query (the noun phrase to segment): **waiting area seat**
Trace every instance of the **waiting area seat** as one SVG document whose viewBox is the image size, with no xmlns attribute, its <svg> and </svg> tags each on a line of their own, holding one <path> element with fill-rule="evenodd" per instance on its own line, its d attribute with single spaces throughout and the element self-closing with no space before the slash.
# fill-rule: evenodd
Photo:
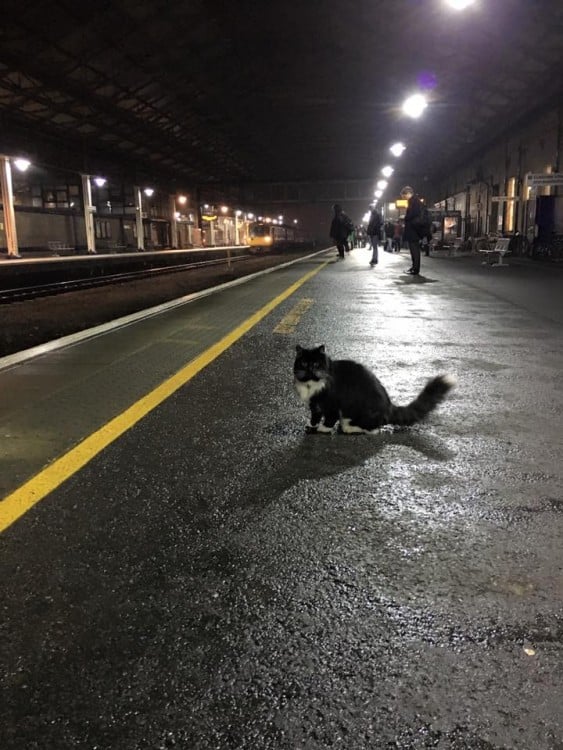
<svg viewBox="0 0 563 750">
<path fill-rule="evenodd" d="M 483 261 L 483 265 L 490 265 L 496 267 L 508 267 L 508 264 L 503 262 L 504 257 L 511 252 L 509 248 L 510 238 L 499 238 L 494 245 L 487 248 L 479 248 L 479 251 L 487 256 L 487 260 Z"/>
</svg>

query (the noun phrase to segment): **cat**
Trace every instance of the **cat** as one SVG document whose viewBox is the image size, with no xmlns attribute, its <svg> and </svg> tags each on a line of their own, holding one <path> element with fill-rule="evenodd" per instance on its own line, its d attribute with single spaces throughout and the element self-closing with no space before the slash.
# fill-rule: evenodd
<svg viewBox="0 0 563 750">
<path fill-rule="evenodd" d="M 326 354 L 324 345 L 310 349 L 297 345 L 294 366 L 294 385 L 299 396 L 310 408 L 311 418 L 305 429 L 309 432 L 331 433 L 338 421 L 340 431 L 347 434 L 372 432 L 385 425 L 410 426 L 421 420 L 443 400 L 448 392 L 457 383 L 453 375 L 440 375 L 430 380 L 415 400 L 406 406 L 397 406 L 392 403 L 383 385 L 365 366 L 350 360 L 331 360 Z"/>
</svg>

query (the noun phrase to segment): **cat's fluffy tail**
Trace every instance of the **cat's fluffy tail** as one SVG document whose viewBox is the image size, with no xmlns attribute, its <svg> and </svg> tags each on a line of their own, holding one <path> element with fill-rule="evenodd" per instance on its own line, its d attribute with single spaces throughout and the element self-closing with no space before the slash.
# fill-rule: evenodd
<svg viewBox="0 0 563 750">
<path fill-rule="evenodd" d="M 430 380 L 415 400 L 406 406 L 398 406 L 392 405 L 389 420 L 390 424 L 402 426 L 410 426 L 421 420 L 437 406 L 445 397 L 450 390 L 456 385 L 457 381 L 453 375 L 441 375 Z"/>
</svg>

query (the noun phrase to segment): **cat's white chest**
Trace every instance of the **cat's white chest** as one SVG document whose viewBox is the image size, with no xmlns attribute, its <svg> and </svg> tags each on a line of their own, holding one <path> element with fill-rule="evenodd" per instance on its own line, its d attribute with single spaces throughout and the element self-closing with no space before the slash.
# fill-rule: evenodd
<svg viewBox="0 0 563 750">
<path fill-rule="evenodd" d="M 326 381 L 322 380 L 316 381 L 317 380 L 303 381 L 295 380 L 294 385 L 299 396 L 303 402 L 308 403 L 311 398 L 322 391 L 326 386 Z"/>
</svg>

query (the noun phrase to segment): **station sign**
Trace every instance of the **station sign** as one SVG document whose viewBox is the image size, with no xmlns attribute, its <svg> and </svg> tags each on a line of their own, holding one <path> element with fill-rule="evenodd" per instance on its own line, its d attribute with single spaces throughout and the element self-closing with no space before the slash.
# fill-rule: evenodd
<svg viewBox="0 0 563 750">
<path fill-rule="evenodd" d="M 395 201 L 395 204 L 396 208 L 407 208 L 408 206 L 408 201 L 409 200 L 400 198 Z"/>
<path fill-rule="evenodd" d="M 529 187 L 563 186 L 563 173 L 557 173 L 548 174 L 544 173 L 529 173 L 527 176 L 527 182 Z"/>
</svg>

